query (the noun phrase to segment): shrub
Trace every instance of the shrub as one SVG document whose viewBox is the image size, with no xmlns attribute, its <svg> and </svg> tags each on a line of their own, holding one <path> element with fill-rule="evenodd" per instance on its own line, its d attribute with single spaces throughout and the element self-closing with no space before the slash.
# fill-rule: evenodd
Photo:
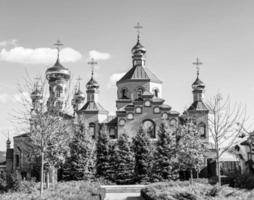
<svg viewBox="0 0 254 200">
<path fill-rule="evenodd" d="M 229 175 L 230 181 L 229 185 L 232 187 L 247 189 L 254 189 L 254 175 L 247 173 L 242 174 L 238 173 L 239 174 L 233 174 Z"/>
<path fill-rule="evenodd" d="M 141 190 L 142 197 L 146 200 L 241 200 L 248 200 L 253 199 L 254 195 L 254 190 L 250 192 L 243 190 L 236 189 L 226 186 L 218 187 L 220 186 L 214 186 L 207 184 L 202 184 L 194 182 L 192 186 L 188 181 L 180 182 L 176 182 L 162 183 L 152 184 Z"/>
<path fill-rule="evenodd" d="M 20 186 L 21 182 L 17 177 L 15 174 L 11 174 L 6 176 L 6 180 L 7 186 L 6 185 L 8 192 L 9 190 L 14 191 L 19 191 Z"/>
</svg>

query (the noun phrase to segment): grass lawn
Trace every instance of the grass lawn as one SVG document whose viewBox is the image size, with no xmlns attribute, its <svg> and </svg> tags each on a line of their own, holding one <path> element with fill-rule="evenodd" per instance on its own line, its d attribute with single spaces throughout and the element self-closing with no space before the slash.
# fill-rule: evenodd
<svg viewBox="0 0 254 200">
<path fill-rule="evenodd" d="M 217 187 L 219 186 L 214 186 L 204 183 L 193 183 L 193 185 L 186 181 L 187 182 L 176 182 L 160 183 L 152 184 L 141 190 L 142 195 L 145 200 L 254 200 L 254 190 L 248 190 L 232 188 L 227 186 Z"/>
<path fill-rule="evenodd" d="M 61 182 L 56 185 L 56 189 L 55 190 L 49 189 L 44 191 L 43 198 L 40 198 L 40 195 L 38 186 L 38 184 L 36 188 L 32 188 L 28 191 L 30 192 L 25 191 L 17 192 L 11 192 L 0 194 L 0 199 L 3 200 L 99 200 L 98 196 L 94 196 L 92 195 L 93 193 L 97 194 L 101 194 L 103 198 L 105 196 L 104 191 L 99 189 L 99 184 L 95 183 L 88 182 L 82 181 L 71 181 L 69 182 Z"/>
</svg>

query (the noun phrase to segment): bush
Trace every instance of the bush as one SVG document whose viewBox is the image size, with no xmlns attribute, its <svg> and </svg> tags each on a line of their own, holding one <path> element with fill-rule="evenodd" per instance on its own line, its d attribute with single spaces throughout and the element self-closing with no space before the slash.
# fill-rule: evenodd
<svg viewBox="0 0 254 200">
<path fill-rule="evenodd" d="M 6 186 L 8 191 L 19 191 L 21 182 L 17 177 L 15 174 L 11 174 L 6 176 L 6 181 L 7 185 Z"/>
<path fill-rule="evenodd" d="M 142 197 L 146 200 L 240 200 L 238 199 L 244 200 L 248 200 L 253 199 L 254 195 L 254 189 L 252 192 L 248 192 L 248 191 L 231 188 L 227 186 L 221 186 L 223 187 L 209 185 L 209 184 L 198 183 L 194 182 L 192 186 L 188 181 L 181 182 L 177 181 L 177 182 L 162 183 L 152 184 L 142 190 L 141 193 Z"/>
<path fill-rule="evenodd" d="M 242 174 L 238 173 L 239 174 L 233 174 L 229 175 L 230 181 L 229 185 L 232 187 L 247 189 L 249 190 L 254 189 L 254 175 L 247 173 Z"/>
<path fill-rule="evenodd" d="M 6 193 L 0 196 L 0 200 L 98 200 L 100 195 L 104 200 L 105 196 L 105 190 L 101 189 L 99 184 L 97 183 L 88 182 L 82 181 L 72 181 L 68 182 L 59 182 L 56 186 L 54 190 L 50 189 L 44 191 L 42 199 L 40 196 L 39 190 L 35 190 L 31 193 L 26 193 L 22 191 L 18 192 L 16 192 Z"/>
</svg>

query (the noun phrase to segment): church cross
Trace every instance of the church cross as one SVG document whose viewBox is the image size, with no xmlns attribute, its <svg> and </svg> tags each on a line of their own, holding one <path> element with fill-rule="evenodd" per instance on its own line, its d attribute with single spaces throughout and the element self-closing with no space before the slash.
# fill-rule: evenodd
<svg viewBox="0 0 254 200">
<path fill-rule="evenodd" d="M 196 66 L 197 72 L 197 76 L 199 76 L 199 70 L 201 69 L 198 67 L 204 63 L 200 62 L 198 57 L 197 57 L 195 62 L 191 63 Z"/>
<path fill-rule="evenodd" d="M 57 60 L 59 60 L 59 55 L 61 46 L 65 45 L 63 43 L 62 44 L 60 40 L 56 40 L 58 41 L 53 45 L 56 47 L 57 51 Z"/>
<path fill-rule="evenodd" d="M 137 30 L 138 38 L 139 39 L 140 34 L 140 30 L 144 27 L 142 26 L 141 26 L 139 22 L 138 22 L 136 26 L 133 27 Z"/>
<path fill-rule="evenodd" d="M 87 63 L 91 66 L 92 70 L 92 72 L 91 73 L 93 78 L 94 73 L 94 69 L 95 65 L 99 64 L 93 59 L 95 58 L 91 58 L 91 60 Z"/>
<path fill-rule="evenodd" d="M 34 78 L 35 80 L 35 85 L 34 83 L 35 89 L 39 89 L 39 83 L 41 79 L 40 80 L 40 76 L 39 78 L 38 76 Z"/>
<path fill-rule="evenodd" d="M 78 87 L 80 91 L 80 83 L 82 79 L 80 76 L 79 76 L 77 80 L 78 82 Z"/>
</svg>

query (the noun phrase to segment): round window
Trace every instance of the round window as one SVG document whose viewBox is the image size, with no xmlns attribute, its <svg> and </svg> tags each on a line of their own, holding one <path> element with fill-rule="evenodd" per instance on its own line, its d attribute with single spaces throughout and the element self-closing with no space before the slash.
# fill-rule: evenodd
<svg viewBox="0 0 254 200">
<path fill-rule="evenodd" d="M 168 119 L 168 114 L 167 113 L 163 113 L 162 115 L 162 119 Z"/>
<path fill-rule="evenodd" d="M 155 107 L 154 109 L 154 113 L 160 113 L 160 108 L 159 107 Z"/>
<path fill-rule="evenodd" d="M 150 107 L 151 106 L 151 102 L 149 101 L 145 101 L 145 105 L 146 107 Z"/>
<path fill-rule="evenodd" d="M 134 117 L 135 116 L 131 113 L 130 112 L 127 116 L 127 119 L 132 120 Z"/>
<path fill-rule="evenodd" d="M 136 113 L 140 114 L 141 112 L 142 114 L 142 108 L 138 107 L 136 109 Z"/>
<path fill-rule="evenodd" d="M 124 119 L 120 119 L 119 121 L 119 125 L 122 126 L 126 125 L 125 124 L 125 120 Z"/>
</svg>

